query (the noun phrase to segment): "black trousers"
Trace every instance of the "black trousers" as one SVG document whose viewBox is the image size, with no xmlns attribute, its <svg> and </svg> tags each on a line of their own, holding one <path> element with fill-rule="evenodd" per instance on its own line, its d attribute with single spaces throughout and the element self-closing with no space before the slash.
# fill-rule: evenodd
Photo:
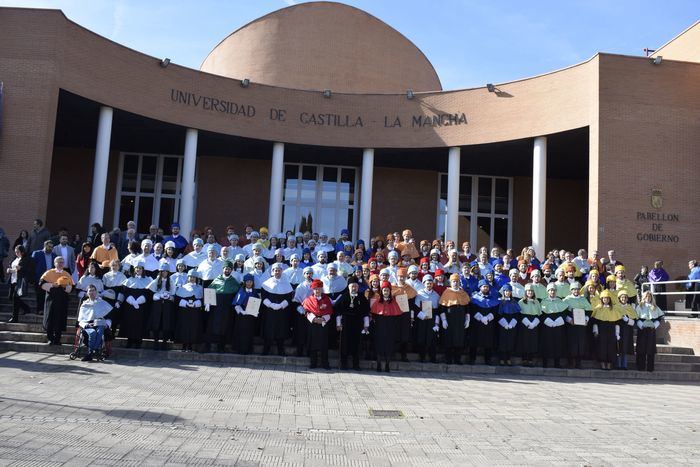
<svg viewBox="0 0 700 467">
<path fill-rule="evenodd" d="M 13 315 L 15 318 L 18 316 L 20 309 L 25 314 L 30 312 L 30 307 L 23 301 L 21 297 L 16 294 L 16 284 L 11 284 L 10 289 L 10 298 L 12 299 L 13 307 Z"/>
</svg>

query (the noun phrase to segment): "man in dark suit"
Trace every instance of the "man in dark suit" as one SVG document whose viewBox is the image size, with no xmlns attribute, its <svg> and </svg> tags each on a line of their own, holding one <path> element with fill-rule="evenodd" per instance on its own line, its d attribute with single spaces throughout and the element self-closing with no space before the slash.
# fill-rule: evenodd
<svg viewBox="0 0 700 467">
<path fill-rule="evenodd" d="M 125 235 L 121 236 L 117 249 L 118 254 L 120 259 L 122 259 L 128 255 L 129 253 L 128 247 L 131 242 L 136 242 L 140 244 L 140 240 L 134 229 L 128 229 Z"/>
<path fill-rule="evenodd" d="M 149 234 L 144 237 L 150 239 L 153 243 L 154 246 L 157 242 L 158 243 L 164 244 L 164 237 L 158 233 L 159 228 L 155 225 L 151 225 L 149 229 Z"/>
<path fill-rule="evenodd" d="M 34 284 L 37 300 L 37 312 L 42 313 L 44 308 L 45 292 L 39 285 L 40 279 L 45 272 L 53 267 L 53 263 L 56 255 L 53 251 L 53 243 L 49 240 L 44 241 L 44 248 L 33 252 L 31 257 L 34 264 Z"/>
</svg>

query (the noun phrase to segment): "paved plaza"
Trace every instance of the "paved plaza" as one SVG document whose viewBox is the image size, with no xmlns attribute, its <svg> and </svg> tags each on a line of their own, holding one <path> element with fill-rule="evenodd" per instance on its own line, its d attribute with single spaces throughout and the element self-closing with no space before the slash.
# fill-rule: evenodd
<svg viewBox="0 0 700 467">
<path fill-rule="evenodd" d="M 72 362 L 62 355 L 6 352 L 0 355 L 0 465 L 9 465 L 303 465 L 373 465 L 557 464 L 570 465 L 637 464 L 677 465 L 700 462 L 700 385 L 566 378 L 549 379 L 490 375 L 477 376 L 404 372 L 389 373 L 309 371 L 295 366 L 226 366 L 216 363 L 128 360 L 100 363 Z M 400 418 L 372 417 L 369 410 L 400 410 Z"/>
</svg>

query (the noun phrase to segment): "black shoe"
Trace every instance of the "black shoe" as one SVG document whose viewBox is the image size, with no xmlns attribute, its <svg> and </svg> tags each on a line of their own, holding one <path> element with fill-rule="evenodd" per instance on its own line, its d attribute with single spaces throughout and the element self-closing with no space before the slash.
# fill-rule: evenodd
<svg viewBox="0 0 700 467">
<path fill-rule="evenodd" d="M 93 359 L 93 357 L 92 353 L 88 353 L 80 360 L 83 361 L 92 361 Z"/>
<path fill-rule="evenodd" d="M 18 316 L 14 315 L 6 322 L 11 323 L 17 323 L 18 321 Z"/>
</svg>

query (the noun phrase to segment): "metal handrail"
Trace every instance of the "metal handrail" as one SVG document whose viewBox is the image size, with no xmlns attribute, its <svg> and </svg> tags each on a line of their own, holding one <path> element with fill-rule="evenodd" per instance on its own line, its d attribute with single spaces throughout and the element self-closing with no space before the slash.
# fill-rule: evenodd
<svg viewBox="0 0 700 467">
<path fill-rule="evenodd" d="M 700 294 L 700 291 L 691 290 L 678 292 L 670 291 L 663 292 L 659 291 L 655 291 L 655 286 L 670 284 L 677 284 L 700 283 L 700 279 L 691 280 L 688 279 L 684 280 L 665 281 L 651 282 L 645 282 L 641 284 L 641 290 L 645 290 L 645 288 L 651 292 L 653 296 L 662 295 L 696 295 Z M 679 311 L 673 309 L 671 310 L 664 310 L 666 315 L 676 314 L 685 315 L 700 315 L 700 311 L 685 310 Z"/>
</svg>

